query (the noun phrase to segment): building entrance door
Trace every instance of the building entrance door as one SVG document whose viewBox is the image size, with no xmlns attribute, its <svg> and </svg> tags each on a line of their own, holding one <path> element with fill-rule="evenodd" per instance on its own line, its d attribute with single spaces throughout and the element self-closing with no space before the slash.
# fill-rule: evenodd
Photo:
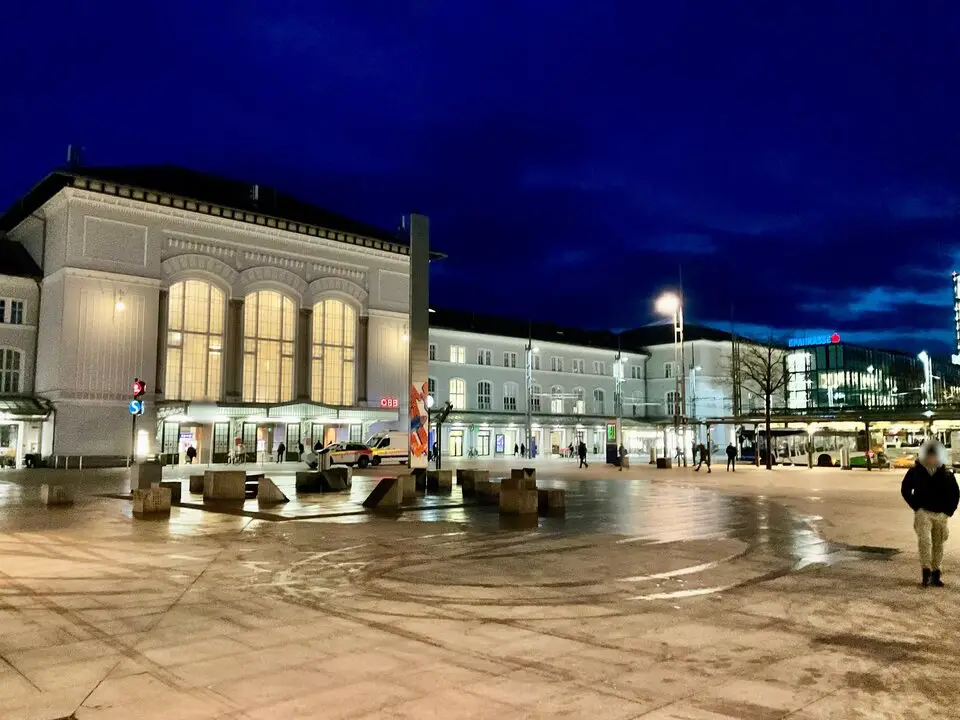
<svg viewBox="0 0 960 720">
<path fill-rule="evenodd" d="M 449 437 L 449 449 L 448 454 L 452 457 L 462 457 L 463 453 L 463 431 L 458 430 L 456 431 L 451 431 Z"/>
<path fill-rule="evenodd" d="M 477 442 L 477 454 L 481 457 L 485 457 L 490 455 L 490 433 L 487 431 L 482 431 L 478 433 Z"/>
</svg>

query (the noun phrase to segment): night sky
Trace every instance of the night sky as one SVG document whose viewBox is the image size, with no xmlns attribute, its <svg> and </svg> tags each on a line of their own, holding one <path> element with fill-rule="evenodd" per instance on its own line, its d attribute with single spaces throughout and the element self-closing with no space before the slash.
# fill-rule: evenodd
<svg viewBox="0 0 960 720">
<path fill-rule="evenodd" d="M 688 321 L 777 332 L 839 330 L 846 340 L 910 349 L 952 349 L 951 271 L 960 263 L 960 2 L 857 0 L 806 2 L 540 0 L 206 1 L 168 2 L 154 15 L 142 3 L 38 2 L 5 5 L 0 50 L 5 80 L 0 111 L 0 203 L 5 207 L 64 159 L 67 143 L 81 143 L 88 164 L 172 163 L 270 185 L 390 230 L 411 209 L 431 216 L 433 244 L 450 255 L 432 270 L 431 304 L 592 327 L 620 328 L 652 322 L 655 294 L 683 279 Z"/>
</svg>

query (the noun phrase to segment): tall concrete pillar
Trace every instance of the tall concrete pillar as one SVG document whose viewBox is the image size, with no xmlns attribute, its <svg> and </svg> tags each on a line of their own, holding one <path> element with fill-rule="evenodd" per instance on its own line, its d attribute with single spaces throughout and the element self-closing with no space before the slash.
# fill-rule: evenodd
<svg viewBox="0 0 960 720">
<path fill-rule="evenodd" d="M 241 400 L 242 392 L 243 333 L 244 299 L 230 299 L 228 307 L 228 313 L 226 331 L 226 348 L 224 374 L 224 396 L 227 401 L 237 402 Z"/>
<path fill-rule="evenodd" d="M 299 314 L 297 332 L 296 361 L 295 386 L 295 395 L 298 400 L 309 401 L 311 394 L 311 374 L 312 342 L 312 308 L 301 308 Z"/>
<path fill-rule="evenodd" d="M 410 220 L 410 278 L 408 348 L 409 364 L 408 368 L 409 416 L 409 465 L 410 469 L 427 467 L 427 454 L 429 443 L 427 404 L 429 365 L 429 222 L 426 216 L 411 213 Z"/>
<path fill-rule="evenodd" d="M 159 396 L 163 394 L 165 382 L 166 355 L 168 318 L 168 291 L 164 289 L 159 291 L 158 304 L 158 331 L 157 340 L 156 373 L 154 388 L 155 393 Z"/>
<path fill-rule="evenodd" d="M 368 401 L 367 392 L 368 352 L 369 316 L 362 315 L 359 319 L 357 342 L 357 359 L 356 363 L 357 371 L 357 397 L 359 404 Z"/>
</svg>

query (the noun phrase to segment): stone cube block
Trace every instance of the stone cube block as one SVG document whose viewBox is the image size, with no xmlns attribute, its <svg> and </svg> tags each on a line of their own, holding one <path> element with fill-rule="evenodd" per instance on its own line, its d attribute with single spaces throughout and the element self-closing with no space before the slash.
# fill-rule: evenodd
<svg viewBox="0 0 960 720">
<path fill-rule="evenodd" d="M 537 491 L 538 495 L 538 511 L 543 514 L 565 511 L 565 490 L 561 489 L 541 489 Z"/>
<path fill-rule="evenodd" d="M 538 494 L 536 490 L 520 489 L 502 489 L 499 496 L 499 506 L 501 514 L 513 514 L 517 515 L 536 514 L 538 510 Z"/>
<path fill-rule="evenodd" d="M 134 515 L 138 516 L 149 515 L 169 515 L 171 508 L 171 492 L 169 488 L 161 487 L 158 486 L 147 489 L 132 489 L 133 511 Z"/>
<path fill-rule="evenodd" d="M 41 485 L 41 503 L 46 506 L 65 505 L 73 504 L 74 500 L 74 488 L 62 485 L 53 485 L 45 483 Z"/>
<path fill-rule="evenodd" d="M 204 500 L 218 500 L 243 501 L 246 497 L 246 475 L 245 471 L 225 470 L 207 470 L 204 476 L 204 487 L 203 492 Z"/>
<path fill-rule="evenodd" d="M 532 479 L 535 487 L 536 477 L 536 468 L 513 468 L 511 471 L 511 478 L 518 479 Z"/>
<path fill-rule="evenodd" d="M 204 489 L 204 475 L 200 474 L 201 475 L 189 475 L 189 493 L 202 494 Z"/>
<path fill-rule="evenodd" d="M 155 483 L 153 487 L 159 487 L 168 488 L 171 492 L 171 505 L 178 505 L 181 503 L 182 485 L 181 481 L 160 481 L 159 483 Z"/>
<path fill-rule="evenodd" d="M 448 492 L 452 490 L 452 484 L 453 474 L 451 470 L 429 470 L 427 474 L 427 489 L 434 491 L 444 492 Z"/>
<path fill-rule="evenodd" d="M 511 478 L 503 478 L 501 481 L 501 486 L 502 490 L 537 490 L 535 477 L 518 477 L 511 475 Z"/>
<path fill-rule="evenodd" d="M 417 477 L 412 474 L 402 474 L 397 477 L 397 482 L 400 487 L 401 496 L 405 499 L 414 498 L 417 496 Z"/>
</svg>

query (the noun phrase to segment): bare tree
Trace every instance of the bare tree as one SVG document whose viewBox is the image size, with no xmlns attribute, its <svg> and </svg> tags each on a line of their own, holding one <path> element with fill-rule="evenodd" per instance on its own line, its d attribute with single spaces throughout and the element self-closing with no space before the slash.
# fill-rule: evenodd
<svg viewBox="0 0 960 720">
<path fill-rule="evenodd" d="M 785 387 L 788 379 L 786 360 L 788 352 L 784 344 L 771 337 L 761 342 L 743 340 L 735 345 L 735 364 L 740 388 L 748 391 L 763 399 L 765 418 L 765 433 L 767 441 L 766 468 L 771 469 L 772 463 L 771 418 L 775 396 Z"/>
</svg>

